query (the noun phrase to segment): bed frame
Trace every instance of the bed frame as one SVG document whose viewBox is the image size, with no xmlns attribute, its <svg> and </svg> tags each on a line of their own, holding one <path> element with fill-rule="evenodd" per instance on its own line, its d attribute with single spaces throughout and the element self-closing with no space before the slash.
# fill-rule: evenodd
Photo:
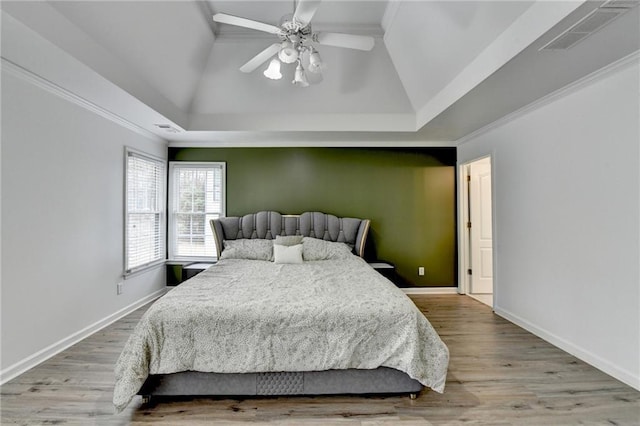
<svg viewBox="0 0 640 426">
<path fill-rule="evenodd" d="M 152 397 L 189 396 L 270 396 L 297 395 L 358 394 L 408 394 L 414 400 L 423 387 L 418 381 L 410 378 L 406 373 L 388 367 L 380 367 L 372 370 L 360 370 L 356 369 L 301 372 L 241 373 L 205 373 L 192 371 L 161 375 L 150 375 L 138 393 L 143 396 L 143 402 L 148 403 Z"/>
<path fill-rule="evenodd" d="M 275 239 L 277 235 L 288 236 L 299 235 L 337 242 L 343 242 L 350 246 L 358 256 L 364 257 L 364 250 L 370 225 L 370 221 L 366 219 L 346 218 L 339 218 L 333 215 L 317 212 L 306 212 L 299 215 L 284 215 L 274 211 L 262 211 L 257 213 L 245 215 L 241 217 L 227 217 L 211 220 L 210 224 L 214 235 L 218 258 L 220 257 L 224 240 L 249 239 Z"/>
<path fill-rule="evenodd" d="M 352 369 L 340 370 L 294 372 L 234 373 L 207 373 L 191 371 L 170 374 L 150 375 L 137 394 L 143 395 L 143 402 L 149 402 L 152 396 L 245 396 L 290 395 L 353 394 L 391 394 L 404 393 L 415 399 L 424 386 L 401 371 L 385 367 L 369 370 Z M 272 211 L 264 211 L 239 217 L 228 217 L 211 220 L 210 224 L 213 231 L 219 258 L 225 240 L 232 240 L 246 238 L 274 239 L 278 235 L 300 235 L 345 243 L 352 247 L 355 254 L 364 258 L 364 249 L 370 224 L 369 220 L 350 218 L 342 218 L 319 212 L 306 212 L 299 215 L 285 215 Z"/>
</svg>

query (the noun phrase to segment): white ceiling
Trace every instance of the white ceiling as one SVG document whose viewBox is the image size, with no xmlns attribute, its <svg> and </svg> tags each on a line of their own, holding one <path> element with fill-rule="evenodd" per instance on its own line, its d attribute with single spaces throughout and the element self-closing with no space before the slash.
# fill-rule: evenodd
<svg viewBox="0 0 640 426">
<path fill-rule="evenodd" d="M 387 6 L 387 1 L 373 0 L 339 1 L 329 0 L 323 2 L 314 15 L 312 22 L 314 30 L 333 31 L 358 29 L 371 28 L 375 31 L 381 31 L 381 21 Z M 239 0 L 227 1 L 207 0 L 207 5 L 211 13 L 223 13 L 247 18 L 278 26 L 280 20 L 283 16 L 294 12 L 294 0 L 279 0 L 275 1 L 269 0 Z M 238 27 L 216 24 L 215 30 L 218 35 L 231 34 L 238 31 Z M 242 29 L 241 31 L 252 31 Z"/>
<path fill-rule="evenodd" d="M 290 84 L 293 69 L 283 70 L 284 78 L 274 82 L 261 76 L 262 67 L 248 75 L 237 70 L 240 66 L 277 39 L 269 34 L 212 22 L 211 14 L 221 12 L 277 25 L 282 16 L 293 11 L 294 1 L 182 1 L 3 1 L 2 56 L 6 61 L 31 69 L 68 90 L 134 124 L 173 141 L 198 142 L 255 140 L 319 140 L 326 136 L 336 140 L 359 140 L 436 141 L 440 143 L 455 141 L 561 87 L 640 49 L 640 16 L 637 7 L 570 50 L 541 52 L 539 48 L 604 1 L 508 1 L 324 0 L 312 20 L 313 30 L 373 35 L 376 43 L 371 53 L 327 46 L 317 47 L 327 65 L 321 81 L 303 89 Z M 60 51 L 46 63 L 35 61 L 19 44 L 27 44 L 26 30 L 39 49 Z M 153 126 L 162 121 L 183 130 L 176 134 L 164 134 Z M 113 89 L 100 92 L 86 82 L 99 80 Z M 73 73 L 75 78 L 55 77 Z"/>
</svg>

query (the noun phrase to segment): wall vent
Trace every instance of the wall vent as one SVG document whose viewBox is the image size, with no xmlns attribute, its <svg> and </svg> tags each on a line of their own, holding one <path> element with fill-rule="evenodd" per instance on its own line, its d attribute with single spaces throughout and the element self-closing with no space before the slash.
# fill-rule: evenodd
<svg viewBox="0 0 640 426">
<path fill-rule="evenodd" d="M 181 131 L 169 124 L 154 124 L 154 126 L 161 130 L 163 130 L 169 133 L 178 133 Z"/>
<path fill-rule="evenodd" d="M 636 6 L 640 3 L 638 0 L 610 0 L 601 6 L 601 8 L 617 8 L 630 9 Z"/>
<path fill-rule="evenodd" d="M 561 34 L 539 49 L 541 50 L 565 50 L 571 48 L 615 19 L 640 3 L 638 0 L 610 0 L 594 10 Z"/>
</svg>

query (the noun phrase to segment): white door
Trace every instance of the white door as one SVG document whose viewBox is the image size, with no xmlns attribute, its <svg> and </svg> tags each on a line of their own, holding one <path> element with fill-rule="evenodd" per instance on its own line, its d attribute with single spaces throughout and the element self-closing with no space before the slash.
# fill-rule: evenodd
<svg viewBox="0 0 640 426">
<path fill-rule="evenodd" d="M 474 294 L 493 294 L 492 229 L 491 192 L 491 168 L 490 159 L 486 158 L 469 164 L 469 204 L 470 230 L 471 283 L 469 293 Z"/>
</svg>

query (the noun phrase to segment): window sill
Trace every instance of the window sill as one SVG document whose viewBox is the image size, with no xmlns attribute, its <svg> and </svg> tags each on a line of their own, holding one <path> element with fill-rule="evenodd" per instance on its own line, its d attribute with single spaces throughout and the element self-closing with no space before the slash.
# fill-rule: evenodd
<svg viewBox="0 0 640 426">
<path fill-rule="evenodd" d="M 193 256 L 195 257 L 180 257 L 167 259 L 165 263 L 168 264 L 179 264 L 200 263 L 200 262 L 207 263 L 214 263 L 218 261 L 217 256 L 201 257 Z"/>
<path fill-rule="evenodd" d="M 149 271 L 153 269 L 156 269 L 165 265 L 166 260 L 164 259 L 136 268 L 130 271 L 125 271 L 123 274 L 123 278 L 125 280 Z"/>
</svg>

